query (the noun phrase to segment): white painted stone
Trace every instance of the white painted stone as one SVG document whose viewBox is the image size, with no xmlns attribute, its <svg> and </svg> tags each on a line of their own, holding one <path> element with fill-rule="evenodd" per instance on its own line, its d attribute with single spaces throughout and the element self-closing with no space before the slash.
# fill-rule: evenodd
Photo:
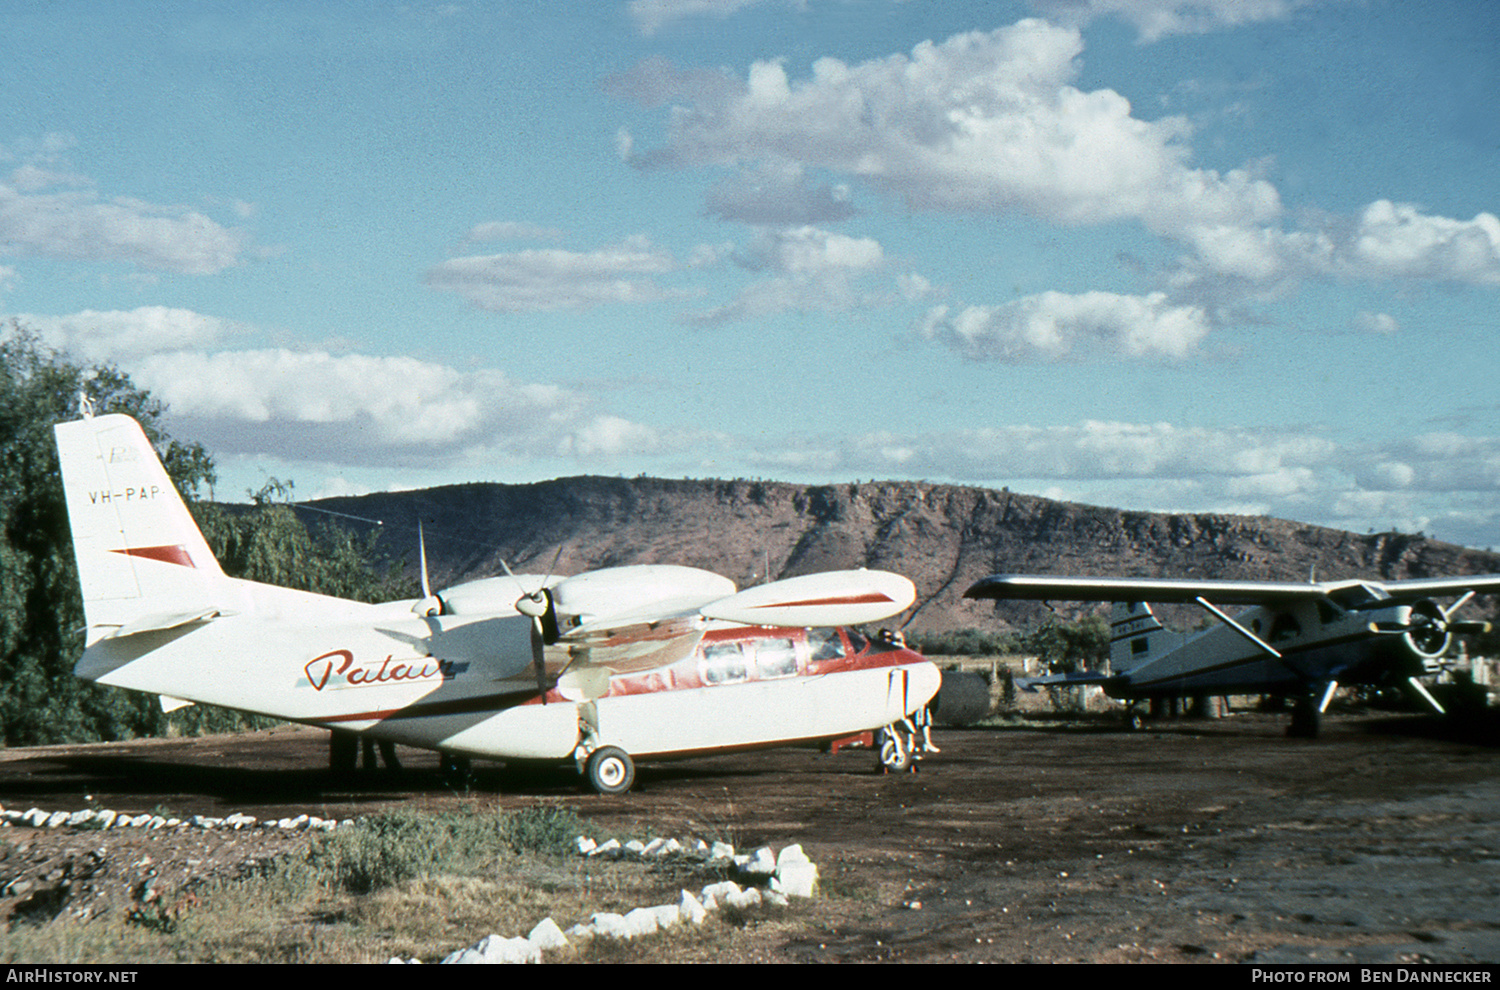
<svg viewBox="0 0 1500 990">
<path fill-rule="evenodd" d="M 527 940 L 542 950 L 552 950 L 566 948 L 569 944 L 568 940 L 562 931 L 552 918 L 548 917 L 536 925 L 527 936 Z"/>
<path fill-rule="evenodd" d="M 78 826 L 86 823 L 92 821 L 95 816 L 95 812 L 90 809 L 84 809 L 68 815 L 67 824 L 70 826 Z"/>
<path fill-rule="evenodd" d="M 690 892 L 684 889 L 681 893 L 681 898 L 678 906 L 679 914 L 684 922 L 695 925 L 702 924 L 707 914 L 707 910 L 701 901 Z"/>
<path fill-rule="evenodd" d="M 628 932 L 627 938 L 631 938 L 647 936 L 655 934 L 659 928 L 656 918 L 651 909 L 637 907 L 624 915 L 624 924 Z"/>
<path fill-rule="evenodd" d="M 587 855 L 596 848 L 598 844 L 593 839 L 583 835 L 578 835 L 575 840 L 575 845 L 580 855 Z"/>
<path fill-rule="evenodd" d="M 733 860 L 735 856 L 734 846 L 720 841 L 715 841 L 712 845 L 709 851 L 709 858 L 711 861 L 724 860 Z"/>
<path fill-rule="evenodd" d="M 614 938 L 629 938 L 623 916 L 616 913 L 596 913 L 591 917 L 590 925 L 596 936 Z"/>
<path fill-rule="evenodd" d="M 458 950 L 441 960 L 441 964 L 481 964 L 485 961 L 481 953 L 471 948 Z"/>
<path fill-rule="evenodd" d="M 44 823 L 47 828 L 54 828 L 66 824 L 70 813 L 62 811 L 55 811 L 48 816 Z"/>
<path fill-rule="evenodd" d="M 495 934 L 491 934 L 474 946 L 474 951 L 478 952 L 483 962 L 490 964 L 516 964 L 541 963 L 541 950 L 525 938 L 505 938 Z"/>
<path fill-rule="evenodd" d="M 761 847 L 753 852 L 743 867 L 744 872 L 766 876 L 775 875 L 777 868 L 777 862 L 774 852 L 768 847 Z"/>
<path fill-rule="evenodd" d="M 752 887 L 728 894 L 721 900 L 724 905 L 732 908 L 745 909 L 759 906 L 761 902 L 761 896 L 758 888 Z"/>
<path fill-rule="evenodd" d="M 612 838 L 603 843 L 598 845 L 587 854 L 590 856 L 607 856 L 611 858 L 618 857 L 623 849 L 617 839 Z"/>
<path fill-rule="evenodd" d="M 666 844 L 666 840 L 659 837 L 655 837 L 650 842 L 645 844 L 639 851 L 641 856 L 655 856 L 659 855 L 662 848 Z"/>
<path fill-rule="evenodd" d="M 632 840 L 623 845 L 626 851 L 639 855 L 643 853 L 646 845 L 638 840 Z"/>
<path fill-rule="evenodd" d="M 114 824 L 117 817 L 117 813 L 111 810 L 104 810 L 97 813 L 95 820 L 100 823 L 101 828 L 108 829 Z"/>
<path fill-rule="evenodd" d="M 674 927 L 681 922 L 679 906 L 675 904 L 667 904 L 641 909 L 651 913 L 658 928 L 665 929 Z"/>
<path fill-rule="evenodd" d="M 814 897 L 818 881 L 818 871 L 816 866 L 810 862 L 799 863 L 789 862 L 778 869 L 775 879 L 778 889 L 789 896 L 805 898 Z"/>
<path fill-rule="evenodd" d="M 709 910 L 715 910 L 719 904 L 732 894 L 737 894 L 740 890 L 739 885 L 733 881 L 726 880 L 721 882 L 709 885 L 703 888 L 700 894 L 703 905 Z"/>
</svg>

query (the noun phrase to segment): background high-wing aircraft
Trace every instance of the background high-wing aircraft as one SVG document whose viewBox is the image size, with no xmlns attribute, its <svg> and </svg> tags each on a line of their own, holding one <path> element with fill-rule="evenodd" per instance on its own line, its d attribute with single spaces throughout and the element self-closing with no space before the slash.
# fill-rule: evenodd
<svg viewBox="0 0 1500 990">
<path fill-rule="evenodd" d="M 912 582 L 896 574 L 864 570 L 805 575 L 738 591 L 731 580 L 700 569 L 663 565 L 613 567 L 567 578 L 518 574 L 478 580 L 432 594 L 423 564 L 424 598 L 373 605 L 231 578 L 223 573 L 138 423 L 124 415 L 101 415 L 55 426 L 87 624 L 86 648 L 74 671 L 83 679 L 162 695 L 164 707 L 198 701 L 464 756 L 517 760 L 574 760 L 596 791 L 614 793 L 630 789 L 636 756 L 676 756 L 835 739 L 883 727 L 898 739 L 897 726 L 930 702 L 941 684 L 937 667 L 915 652 L 869 641 L 841 626 L 876 621 L 907 609 L 916 598 Z M 911 754 L 905 744 L 886 747 L 898 764 Z"/>
<path fill-rule="evenodd" d="M 1500 575 L 1379 581 L 1349 580 L 1300 583 L 1294 582 L 1050 576 L 1001 574 L 982 579 L 965 592 L 966 598 L 987 599 L 1115 601 L 1111 633 L 1110 674 L 1060 675 L 1053 683 L 1099 683 L 1108 695 L 1126 701 L 1249 693 L 1286 695 L 1295 699 L 1290 735 L 1315 736 L 1319 719 L 1339 685 L 1407 686 L 1441 715 L 1444 709 L 1417 678 L 1437 671 L 1456 633 L 1488 632 L 1489 623 L 1454 621 L 1454 613 L 1475 595 L 1500 592 Z M 1218 619 L 1218 624 L 1189 638 L 1166 631 L 1145 602 L 1197 604 Z M 1253 605 L 1232 618 L 1219 605 Z M 1455 597 L 1459 600 L 1444 608 L 1433 599 Z"/>
</svg>

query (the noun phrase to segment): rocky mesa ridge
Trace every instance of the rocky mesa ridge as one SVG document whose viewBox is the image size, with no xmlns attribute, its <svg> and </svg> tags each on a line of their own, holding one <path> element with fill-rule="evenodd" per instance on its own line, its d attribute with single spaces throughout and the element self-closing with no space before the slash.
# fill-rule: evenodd
<svg viewBox="0 0 1500 990">
<path fill-rule="evenodd" d="M 1039 603 L 1000 603 L 965 600 L 961 595 L 975 580 L 999 572 L 1299 580 L 1360 577 L 1382 579 L 1500 572 L 1500 555 L 1397 532 L 1358 534 L 1261 516 L 1150 513 L 1088 506 L 998 490 L 902 481 L 811 486 L 765 481 L 630 479 L 584 476 L 523 485 L 473 484 L 322 500 L 315 507 L 382 522 L 378 528 L 379 552 L 416 569 L 418 520 L 424 528 L 435 587 L 503 573 L 502 558 L 517 572 L 545 572 L 557 556 L 556 573 L 575 574 L 595 568 L 640 563 L 673 563 L 705 568 L 732 578 L 741 586 L 823 570 L 863 567 L 891 570 L 913 579 L 919 594 L 912 630 L 989 629 L 1033 621 L 1047 614 Z M 1068 603 L 1057 606 L 1065 614 L 1076 614 L 1092 606 Z"/>
</svg>

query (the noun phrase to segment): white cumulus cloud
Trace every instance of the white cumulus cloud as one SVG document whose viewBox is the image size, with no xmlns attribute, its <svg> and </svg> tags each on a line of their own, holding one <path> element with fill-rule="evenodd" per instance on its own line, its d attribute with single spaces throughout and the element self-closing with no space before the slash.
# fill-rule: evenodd
<svg viewBox="0 0 1500 990">
<path fill-rule="evenodd" d="M 91 192 L 29 193 L 13 186 L 0 184 L 0 243 L 9 253 L 101 261 L 121 261 L 147 269 L 196 275 L 214 274 L 238 263 L 247 243 L 243 232 L 222 226 L 202 213 L 181 208 L 161 206 L 132 199 L 101 200 Z"/>
<path fill-rule="evenodd" d="M 433 267 L 427 273 L 428 286 L 455 292 L 482 309 L 503 312 L 585 309 L 606 304 L 656 301 L 676 295 L 653 279 L 678 268 L 673 256 L 642 238 L 632 238 L 618 245 L 587 252 L 547 249 L 452 258 Z"/>
<path fill-rule="evenodd" d="M 946 306 L 932 307 L 917 329 L 921 336 L 949 347 L 970 360 L 1014 362 L 1107 356 L 1180 359 L 1194 352 L 1211 329 L 1207 315 L 1200 307 L 1171 305 L 1164 293 L 1135 296 L 1096 292 L 1074 295 L 1047 291 L 1002 305 L 971 306 L 955 311 Z"/>
</svg>

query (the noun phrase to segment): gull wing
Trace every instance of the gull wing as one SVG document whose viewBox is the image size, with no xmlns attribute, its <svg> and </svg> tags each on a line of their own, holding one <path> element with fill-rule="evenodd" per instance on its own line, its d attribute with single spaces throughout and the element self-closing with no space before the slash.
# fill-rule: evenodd
<svg viewBox="0 0 1500 990">
<path fill-rule="evenodd" d="M 773 582 L 719 598 L 701 606 L 683 608 L 675 614 L 662 614 L 670 607 L 660 603 L 576 626 L 543 649 L 548 676 L 557 677 L 564 670 L 605 669 L 612 674 L 633 673 L 668 665 L 689 656 L 696 648 L 710 619 L 751 625 L 797 627 L 842 625 L 876 621 L 902 612 L 915 600 L 915 586 L 903 576 L 881 571 L 857 570 L 820 573 Z"/>
</svg>

